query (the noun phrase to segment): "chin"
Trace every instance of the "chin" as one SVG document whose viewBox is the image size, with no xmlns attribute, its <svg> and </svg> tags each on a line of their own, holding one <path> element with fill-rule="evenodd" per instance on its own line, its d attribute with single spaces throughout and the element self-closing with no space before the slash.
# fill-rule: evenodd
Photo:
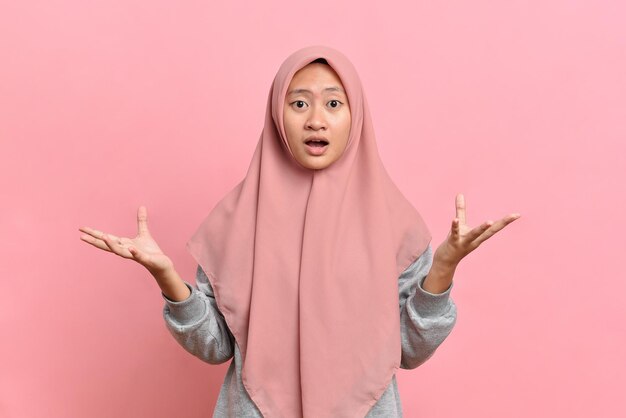
<svg viewBox="0 0 626 418">
<path fill-rule="evenodd" d="M 316 158 L 314 159 L 308 159 L 304 162 L 300 164 L 307 168 L 314 170 L 318 170 L 326 168 L 332 164 L 332 161 L 329 162 L 327 159 Z"/>
</svg>

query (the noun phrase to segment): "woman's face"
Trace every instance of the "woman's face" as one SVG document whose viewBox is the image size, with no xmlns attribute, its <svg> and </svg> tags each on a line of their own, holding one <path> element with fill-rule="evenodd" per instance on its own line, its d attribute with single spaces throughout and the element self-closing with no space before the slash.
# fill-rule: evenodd
<svg viewBox="0 0 626 418">
<path fill-rule="evenodd" d="M 351 115 L 347 96 L 339 77 L 330 66 L 322 63 L 310 63 L 295 73 L 289 85 L 285 99 L 283 118 L 288 143 L 298 163 L 309 169 L 324 169 L 340 158 L 346 147 L 349 137 L 351 122 Z M 325 141 L 326 145 L 317 146 L 309 141 L 315 139 Z"/>
</svg>

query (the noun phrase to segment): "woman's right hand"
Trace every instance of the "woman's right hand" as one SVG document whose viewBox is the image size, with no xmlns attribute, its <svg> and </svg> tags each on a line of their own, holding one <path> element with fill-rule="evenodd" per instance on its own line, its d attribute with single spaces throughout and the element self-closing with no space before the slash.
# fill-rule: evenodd
<svg viewBox="0 0 626 418">
<path fill-rule="evenodd" d="M 78 229 L 84 233 L 80 239 L 102 250 L 114 253 L 121 257 L 134 260 L 145 267 L 153 276 L 157 277 L 162 275 L 168 271 L 173 270 L 173 264 L 170 258 L 164 254 L 150 234 L 147 223 L 147 210 L 145 206 L 140 206 L 137 213 L 138 235 L 133 238 L 120 237 L 87 227 L 81 227 Z"/>
</svg>

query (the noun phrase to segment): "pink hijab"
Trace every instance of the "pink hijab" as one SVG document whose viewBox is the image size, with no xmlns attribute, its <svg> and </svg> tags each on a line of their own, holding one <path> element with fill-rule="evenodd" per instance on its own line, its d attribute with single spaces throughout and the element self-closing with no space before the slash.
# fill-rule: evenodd
<svg viewBox="0 0 626 418">
<path fill-rule="evenodd" d="M 363 417 L 382 395 L 400 364 L 401 354 L 398 289 L 398 277 L 425 249 L 432 238 L 421 216 L 394 184 L 380 160 L 368 106 L 355 68 L 343 54 L 332 48 L 318 45 L 300 49 L 287 58 L 278 70 L 269 93 L 264 127 L 245 177 L 212 210 L 187 243 L 187 248 L 206 274 L 214 290 L 217 304 L 237 342 L 243 358 L 242 381 L 251 398 L 265 417 Z M 324 58 L 339 76 L 347 93 L 351 112 L 351 128 L 348 143 L 343 155 L 329 167 L 318 171 L 305 168 L 296 161 L 288 146 L 283 123 L 284 97 L 294 73 L 317 58 Z"/>
</svg>

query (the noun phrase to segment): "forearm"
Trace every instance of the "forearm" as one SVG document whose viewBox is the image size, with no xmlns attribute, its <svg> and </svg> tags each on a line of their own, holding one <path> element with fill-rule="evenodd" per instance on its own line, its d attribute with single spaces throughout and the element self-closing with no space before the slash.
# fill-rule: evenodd
<svg viewBox="0 0 626 418">
<path fill-rule="evenodd" d="M 173 270 L 159 278 L 162 284 L 163 298 L 165 302 L 163 313 L 167 328 L 179 344 L 188 352 L 210 364 L 222 364 L 234 356 L 235 340 L 226 323 L 224 316 L 219 312 L 212 287 L 202 269 L 198 266 L 196 277 L 196 288 L 192 287 L 189 283 L 182 281 Z M 175 283 L 182 283 L 186 289 L 179 298 L 184 300 L 175 301 L 173 296 L 179 291 Z M 168 283 L 172 284 L 173 291 L 167 289 Z M 171 292 L 172 296 L 166 296 L 166 292 Z M 192 293 L 188 294 L 191 289 Z"/>
<path fill-rule="evenodd" d="M 173 269 L 157 274 L 153 274 L 163 294 L 171 300 L 176 302 L 186 300 L 190 295 L 189 289 L 176 271 Z"/>
<path fill-rule="evenodd" d="M 450 333 L 456 320 L 456 307 L 450 296 L 452 284 L 441 292 L 435 293 L 436 289 L 425 290 L 424 284 L 432 265 L 433 258 L 432 250 L 429 245 L 425 252 L 399 278 L 400 319 L 402 354 L 400 367 L 404 369 L 414 369 L 429 359 L 434 353 L 437 348 Z M 431 282 L 435 275 L 434 270 L 431 276 Z"/>
<path fill-rule="evenodd" d="M 450 287 L 457 264 L 452 264 L 440 261 L 435 257 L 431 268 L 426 278 L 422 284 L 423 289 L 431 293 L 436 294 L 445 292 Z"/>
</svg>

